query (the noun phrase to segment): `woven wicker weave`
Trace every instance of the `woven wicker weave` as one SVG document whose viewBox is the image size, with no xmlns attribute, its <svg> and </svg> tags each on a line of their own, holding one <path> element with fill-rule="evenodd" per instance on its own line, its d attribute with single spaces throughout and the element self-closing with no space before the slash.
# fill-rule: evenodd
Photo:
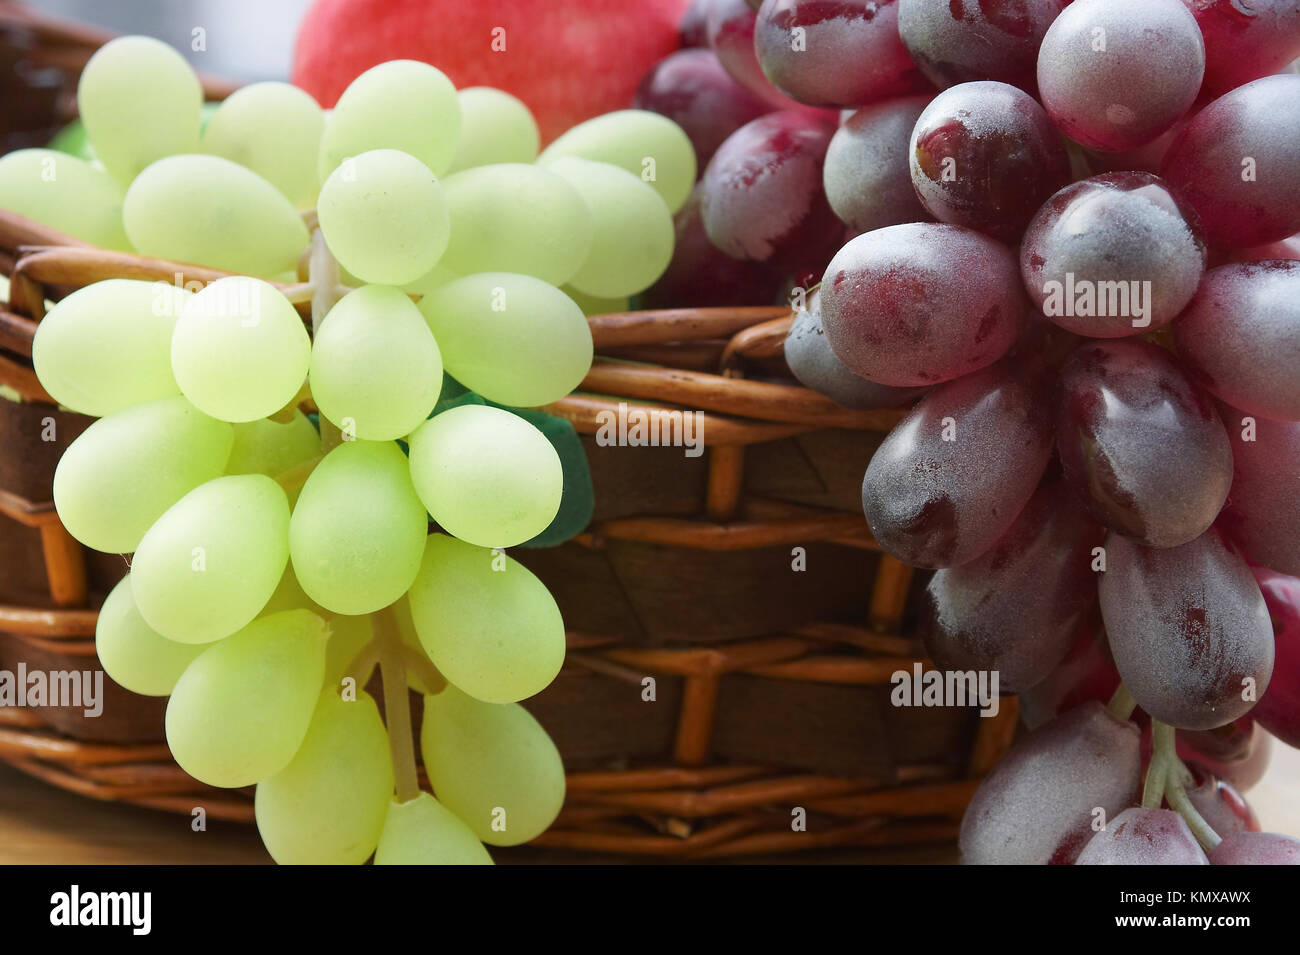
<svg viewBox="0 0 1300 955">
<path fill-rule="evenodd" d="M 550 587 L 572 591 L 568 661 L 555 686 L 526 703 L 554 735 L 570 768 L 568 801 L 557 823 L 537 843 L 586 850 L 691 857 L 949 840 L 977 780 L 1004 751 L 1016 726 L 1016 706 L 1007 699 L 997 717 L 981 720 L 970 710 L 896 710 L 886 704 L 891 675 L 921 659 L 915 642 L 901 635 L 911 569 L 878 552 L 859 511 L 755 494 L 746 485 L 747 452 L 759 447 L 782 455 L 783 442 L 824 432 L 880 434 L 898 421 L 899 412 L 850 412 L 799 386 L 780 382 L 788 308 L 671 309 L 601 316 L 589 320 L 598 356 L 579 392 L 545 408 L 588 436 L 596 433 L 602 411 L 656 417 L 692 410 L 701 413 L 707 464 L 701 498 L 657 513 L 627 500 L 574 541 L 529 562 Z M 61 526 L 48 494 L 56 454 L 89 422 L 55 410 L 30 367 L 31 342 L 46 301 L 107 277 L 208 283 L 225 272 L 100 250 L 0 210 L 0 271 L 11 277 L 10 302 L 0 308 L 0 381 L 25 402 L 7 404 L 9 434 L 29 434 L 46 415 L 61 416 L 58 442 L 0 471 L 0 557 L 29 563 L 0 594 L 22 591 L 28 599 L 0 606 L 0 667 L 93 668 L 95 607 L 113 578 Z M 649 550 L 663 573 L 702 554 L 742 556 L 821 544 L 869 559 L 856 621 L 818 606 L 798 607 L 792 625 L 755 626 L 753 608 L 702 599 L 698 610 L 718 626 L 700 638 L 689 619 L 668 639 L 639 639 L 619 626 L 602 633 L 575 624 L 593 590 L 564 569 L 628 546 Z M 0 708 L 0 757 L 33 775 L 85 795 L 188 813 L 199 804 L 216 817 L 249 820 L 252 791 L 217 791 L 193 781 L 174 764 L 160 734 L 160 703 L 123 694 L 113 698 L 124 716 L 110 733 L 56 711 Z M 39 31 L 50 61 L 75 74 L 103 35 L 63 28 L 22 14 Z M 639 698 L 646 675 L 661 681 L 670 709 L 647 710 Z M 279 286 L 307 314 L 310 285 Z M 828 756 L 821 743 L 847 727 L 854 734 Z M 619 586 L 635 588 L 640 571 L 623 568 Z M 807 831 L 791 829 L 796 806 L 807 811 Z M 17 586 L 17 577 L 41 582 L 42 594 Z M 13 14 L 12 4 L 0 3 L 0 23 Z M 592 455 L 599 499 L 603 474 Z"/>
</svg>

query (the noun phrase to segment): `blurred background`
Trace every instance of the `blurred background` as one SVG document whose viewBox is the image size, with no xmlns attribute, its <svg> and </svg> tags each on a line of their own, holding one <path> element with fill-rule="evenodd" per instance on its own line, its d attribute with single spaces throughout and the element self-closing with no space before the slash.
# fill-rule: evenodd
<svg viewBox="0 0 1300 955">
<path fill-rule="evenodd" d="M 120 33 L 147 34 L 163 40 L 188 57 L 195 69 L 246 82 L 288 78 L 297 26 L 312 0 L 111 0 L 27 0 L 27 5 L 54 15 L 100 26 Z M 192 50 L 194 29 L 203 28 L 206 50 Z"/>
</svg>

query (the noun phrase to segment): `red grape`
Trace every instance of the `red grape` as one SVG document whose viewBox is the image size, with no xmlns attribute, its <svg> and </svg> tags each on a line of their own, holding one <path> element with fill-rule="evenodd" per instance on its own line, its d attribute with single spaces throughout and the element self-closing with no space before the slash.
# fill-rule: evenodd
<svg viewBox="0 0 1300 955">
<path fill-rule="evenodd" d="M 1051 118 L 1068 136 L 1086 147 L 1115 151 L 1134 149 L 1157 138 L 1191 107 L 1200 88 L 1205 64 L 1205 50 L 1199 27 L 1181 0 L 1076 0 L 1059 15 L 1042 40 L 1036 68 L 1041 100 Z"/>
<path fill-rule="evenodd" d="M 1247 416 L 1233 409 L 1223 408 L 1222 414 L 1233 447 L 1234 479 L 1222 517 L 1223 529 L 1253 563 L 1293 576 L 1300 576 L 1300 476 L 1300 423 L 1275 421 Z"/>
<path fill-rule="evenodd" d="M 853 373 L 834 354 L 825 335 L 822 323 L 819 291 L 808 298 L 807 307 L 797 311 L 784 343 L 784 356 L 792 373 L 802 384 L 824 395 L 843 407 L 861 410 L 901 407 L 916 398 L 925 391 L 917 388 L 898 388 L 874 383 Z"/>
<path fill-rule="evenodd" d="M 1189 383 L 1166 351 L 1146 341 L 1125 340 L 1090 343 L 1076 350 L 1062 371 L 1057 423 L 1057 443 L 1064 472 L 1098 521 L 1150 547 L 1172 547 L 1184 544 L 1201 535 L 1214 521 L 1228 496 L 1233 466 L 1229 438 L 1212 402 Z"/>
<path fill-rule="evenodd" d="M 1213 528 L 1191 542 L 1175 548 L 1151 549 L 1113 532 L 1106 539 L 1107 567 L 1099 586 L 1102 613 L 1115 661 L 1124 683 L 1142 709 L 1153 718 L 1181 729 L 1207 729 L 1225 724 L 1248 712 L 1267 687 L 1273 664 L 1273 634 L 1262 595 L 1245 561 L 1228 548 Z"/>
<path fill-rule="evenodd" d="M 1096 584 L 1090 565 L 1092 548 L 1101 542 L 1101 531 L 1091 523 L 1060 481 L 1041 487 L 994 546 L 974 560 L 952 568 L 938 570 L 932 577 L 922 599 L 919 630 L 930 656 L 942 670 L 998 670 L 1001 693 L 1020 692 L 1043 681 L 1067 653 L 1079 623 L 1096 599 Z"/>
<path fill-rule="evenodd" d="M 769 103 L 772 109 L 785 110 L 807 110 L 805 106 L 777 90 L 766 78 L 759 64 L 755 50 L 755 32 L 757 3 L 752 7 L 744 0 L 711 0 L 707 13 L 707 32 L 709 45 L 725 69 L 737 82 Z"/>
<path fill-rule="evenodd" d="M 1300 165 L 1295 160 L 1300 151 L 1300 76 L 1289 74 L 1258 79 L 1225 95 L 1203 108 L 1188 124 L 1165 157 L 1161 176 L 1193 207 L 1205 236 L 1212 245 L 1251 246 L 1282 240 L 1300 231 Z"/>
<path fill-rule="evenodd" d="M 641 305 L 652 309 L 698 307 L 712 307 L 772 304 L 781 283 L 780 276 L 756 263 L 732 258 L 715 247 L 708 239 L 700 214 L 700 187 L 698 183 L 684 206 L 675 216 L 675 245 L 669 266 L 655 284 L 641 294 Z"/>
<path fill-rule="evenodd" d="M 721 250 L 735 258 L 767 262 L 790 271 L 824 263 L 839 242 L 840 225 L 827 201 L 822 184 L 822 164 L 833 129 L 801 113 L 784 111 L 768 114 L 741 127 L 722 144 L 707 167 L 702 180 L 701 213 L 709 239 Z"/>
<path fill-rule="evenodd" d="M 1272 621 L 1275 644 L 1275 660 L 1273 676 L 1268 688 L 1252 712 L 1254 719 L 1267 730 L 1292 747 L 1300 748 L 1300 579 L 1261 568 L 1252 568 L 1261 589 Z"/>
<path fill-rule="evenodd" d="M 687 49 L 672 54 L 655 65 L 642 81 L 636 95 L 635 105 L 639 108 L 657 112 L 676 122 L 686 133 L 695 149 L 699 169 L 703 169 L 722 142 L 737 129 L 771 110 L 770 105 L 737 83 L 722 67 L 713 53 L 705 49 Z"/>
<path fill-rule="evenodd" d="M 1066 713 L 1019 740 L 981 784 L 972 799 L 963 818 L 959 839 L 963 862 L 970 864 L 1072 864 L 1091 836 L 1095 810 L 1101 809 L 1109 820 L 1136 801 L 1140 769 L 1138 729 L 1133 723 L 1116 719 L 1100 703 L 1088 703 Z"/>
<path fill-rule="evenodd" d="M 1209 861 L 1182 817 L 1172 810 L 1153 808 L 1128 808 L 1107 822 L 1105 828 L 1095 834 L 1080 853 L 1076 865 L 1208 865 Z"/>
<path fill-rule="evenodd" d="M 910 146 L 911 179 L 923 205 L 940 221 L 971 227 L 1012 242 L 1017 239 L 1043 202 L 1069 181 L 1069 159 L 1059 137 L 1042 108 L 1026 92 L 1005 83 L 983 81 L 960 84 L 937 95 L 920 116 L 913 131 Z"/>
<path fill-rule="evenodd" d="M 1186 210 L 1156 176 L 1141 172 L 1119 172 L 1100 175 L 1065 187 L 1047 201 L 1030 222 L 1023 239 L 1020 256 L 1022 277 L 1032 300 L 1055 323 L 1078 334 L 1098 338 L 1114 338 L 1144 333 L 1171 323 L 1195 295 L 1206 261 L 1205 248 Z"/>
<path fill-rule="evenodd" d="M 821 285 L 824 327 L 835 352 L 853 372 L 883 384 L 904 386 L 927 385 L 952 379 L 992 364 L 1010 348 L 1020 330 L 1026 308 L 1025 296 L 1018 283 L 1015 256 L 1003 245 L 977 232 L 945 224 L 911 223 L 879 229 L 852 239 L 834 256 L 826 270 Z"/>
<path fill-rule="evenodd" d="M 858 233 L 903 223 L 923 221 L 930 218 L 913 190 L 909 162 L 909 148 L 912 129 L 929 100 L 927 96 L 915 96 L 880 103 L 862 108 L 848 117 L 832 137 L 826 156 L 823 175 L 826 194 L 832 208 L 843 222 Z"/>
<path fill-rule="evenodd" d="M 1206 48 L 1206 63 L 1201 95 L 1217 96 L 1245 83 L 1280 71 L 1300 54 L 1300 0 L 1184 0 L 1199 24 Z"/>
<path fill-rule="evenodd" d="M 929 79 L 941 88 L 969 81 L 994 80 L 1009 83 L 1032 93 L 1036 90 L 1036 67 L 1039 45 L 1049 26 L 1071 0 L 898 0 L 898 28 L 902 41 L 916 64 Z"/>
<path fill-rule="evenodd" d="M 683 14 L 679 26 L 680 46 L 685 49 L 694 48 L 706 48 L 708 44 L 708 12 L 713 0 L 691 0 L 690 4 Z"/>
<path fill-rule="evenodd" d="M 1216 265 L 1237 262 L 1258 262 L 1271 260 L 1288 261 L 1300 261 L 1300 236 L 1293 236 L 1286 239 L 1262 245 L 1228 250 L 1211 262 Z"/>
<path fill-rule="evenodd" d="M 1195 297 L 1174 327 L 1179 354 L 1196 381 L 1220 398 L 1249 414 L 1291 421 L 1300 420 L 1300 268 L 1300 261 L 1268 261 L 1226 265 L 1208 272 Z"/>
<path fill-rule="evenodd" d="M 1249 831 L 1259 831 L 1260 826 L 1257 817 L 1243 796 L 1230 783 L 1216 778 L 1206 769 L 1198 764 L 1188 763 L 1188 768 L 1192 773 L 1196 783 L 1194 787 L 1187 790 L 1188 799 L 1201 816 L 1219 836 L 1224 837 L 1234 832 Z"/>
<path fill-rule="evenodd" d="M 754 34 L 754 48 L 767 80 L 800 103 L 822 107 L 853 107 L 929 88 L 899 39 L 898 8 L 893 0 L 762 0 Z"/>
<path fill-rule="evenodd" d="M 1197 731 L 1184 730 L 1177 733 L 1176 742 L 1178 756 L 1185 761 L 1197 763 L 1241 792 L 1247 791 L 1261 780 L 1271 759 L 1272 738 L 1253 720 L 1253 713 L 1220 727 Z"/>
<path fill-rule="evenodd" d="M 1120 682 L 1098 614 L 1094 610 L 1077 630 L 1072 644 L 1065 657 L 1046 679 L 1020 695 L 1021 715 L 1026 726 L 1035 729 L 1060 713 L 1088 701 L 1107 702 L 1118 688 Z"/>
<path fill-rule="evenodd" d="M 956 567 L 973 560 L 990 549 L 1009 528 L 1032 495 L 1051 455 L 1052 429 L 1046 399 L 1050 391 L 1040 369 L 1008 360 L 941 386 L 928 393 L 879 446 L 867 468 L 863 484 L 863 507 L 872 533 L 883 550 L 914 567 Z"/>
<path fill-rule="evenodd" d="M 1256 832 L 1238 832 L 1228 836 L 1209 853 L 1210 863 L 1216 865 L 1300 865 L 1300 840 L 1283 834 Z"/>
</svg>

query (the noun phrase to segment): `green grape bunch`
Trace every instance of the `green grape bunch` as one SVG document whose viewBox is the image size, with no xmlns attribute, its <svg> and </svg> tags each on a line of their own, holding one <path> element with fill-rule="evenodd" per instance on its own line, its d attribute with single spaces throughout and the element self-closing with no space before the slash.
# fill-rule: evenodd
<svg viewBox="0 0 1300 955">
<path fill-rule="evenodd" d="M 62 407 L 97 418 L 67 449 L 54 476 L 54 503 L 70 535 L 96 551 L 135 555 L 99 613 L 96 648 L 108 676 L 134 693 L 169 697 L 164 725 L 172 756 L 193 778 L 215 787 L 255 787 L 255 819 L 269 853 L 281 864 L 491 864 L 486 848 L 531 841 L 554 821 L 565 798 L 565 773 L 555 744 L 519 702 L 546 688 L 565 660 L 565 624 L 546 585 L 504 551 L 547 533 L 560 512 L 567 467 L 533 412 L 574 390 L 589 372 L 594 348 L 584 309 L 626 302 L 661 276 L 673 254 L 673 215 L 696 176 L 694 153 L 683 131 L 657 115 L 626 110 L 583 123 L 539 155 L 538 125 L 520 100 L 488 87 L 457 90 L 438 68 L 413 61 L 384 62 L 356 78 L 330 112 L 287 83 L 254 83 L 212 109 L 186 60 L 162 42 L 126 36 L 106 44 L 86 65 L 77 96 L 88 144 L 80 156 L 29 148 L 0 159 L 0 205 L 95 246 L 229 272 L 206 285 L 107 278 L 56 301 L 38 325 L 32 359 L 41 384 Z M 424 693 L 423 726 L 412 728 L 409 690 Z M 384 709 L 365 690 L 377 668 Z M 432 791 L 419 788 L 417 745 Z"/>
</svg>

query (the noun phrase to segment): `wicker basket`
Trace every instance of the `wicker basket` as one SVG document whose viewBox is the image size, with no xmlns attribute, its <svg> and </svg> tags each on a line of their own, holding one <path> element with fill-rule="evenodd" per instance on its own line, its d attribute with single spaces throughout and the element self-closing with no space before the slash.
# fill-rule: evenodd
<svg viewBox="0 0 1300 955">
<path fill-rule="evenodd" d="M 569 628 L 568 662 L 553 686 L 525 703 L 555 738 L 569 770 L 568 799 L 557 824 L 536 843 L 586 850 L 691 857 L 949 840 L 978 778 L 1004 752 L 1017 725 L 1013 699 L 987 720 L 970 710 L 895 708 L 889 704 L 890 676 L 922 659 L 916 642 L 902 635 L 911 569 L 878 552 L 856 500 L 863 466 L 898 412 L 849 412 L 790 382 L 781 357 L 788 308 L 675 309 L 591 318 L 598 358 L 579 392 L 544 409 L 569 420 L 584 437 L 596 489 L 596 518 L 586 533 L 556 549 L 513 552 L 555 592 Z M 126 569 L 122 558 L 86 552 L 61 526 L 50 499 L 53 469 L 61 452 L 91 421 L 55 408 L 30 367 L 31 342 L 46 300 L 109 277 L 209 282 L 225 272 L 100 250 L 0 210 L 0 270 L 11 277 L 11 301 L 0 308 L 0 382 L 23 399 L 0 402 L 0 670 L 94 668 L 95 608 Z M 163 701 L 134 696 L 105 681 L 105 715 L 92 721 L 70 710 L 0 709 L 0 757 L 32 775 L 85 795 L 187 813 L 200 804 L 214 817 L 250 820 L 252 791 L 215 790 L 193 781 L 173 763 L 162 736 Z M 605 447 L 593 439 L 604 411 L 617 414 L 621 403 L 632 420 L 696 410 L 703 423 L 704 457 L 686 457 L 680 448 Z M 40 20 L 42 41 L 71 79 L 102 35 L 67 32 Z M 305 284 L 279 287 L 305 310 L 311 289 Z M 792 570 L 792 548 L 803 548 L 808 570 Z M 791 828 L 796 806 L 807 811 L 806 831 Z M 655 701 L 642 699 L 646 676 L 655 677 Z M 51 418 L 56 441 L 40 440 Z M 13 8 L 0 2 L 0 25 Z"/>
</svg>

